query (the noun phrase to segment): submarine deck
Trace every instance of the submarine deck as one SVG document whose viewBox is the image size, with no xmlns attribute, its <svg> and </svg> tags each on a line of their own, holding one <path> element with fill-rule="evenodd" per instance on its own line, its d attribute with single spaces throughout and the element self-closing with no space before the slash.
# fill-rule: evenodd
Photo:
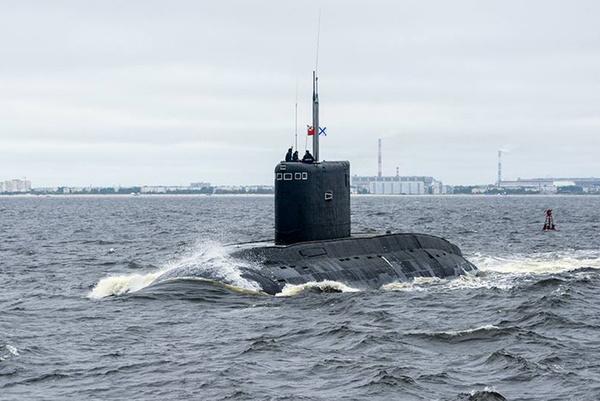
<svg viewBox="0 0 600 401">
<path fill-rule="evenodd" d="M 477 268 L 462 257 L 460 249 L 444 239 L 426 234 L 402 233 L 376 235 L 362 235 L 330 240 L 304 242 L 287 245 L 276 245 L 267 242 L 236 244 L 231 256 L 259 264 L 259 271 L 247 270 L 243 276 L 259 282 L 266 293 L 278 293 L 287 283 L 296 285 L 314 281 L 334 280 L 360 289 L 377 288 L 389 283 L 410 281 L 416 277 L 435 277 L 446 278 L 477 272 Z"/>
</svg>

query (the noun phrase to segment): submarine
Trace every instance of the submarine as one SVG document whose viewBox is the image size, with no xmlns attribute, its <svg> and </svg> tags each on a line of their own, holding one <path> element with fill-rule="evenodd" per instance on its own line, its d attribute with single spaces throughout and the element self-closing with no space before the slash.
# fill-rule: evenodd
<svg viewBox="0 0 600 401">
<path fill-rule="evenodd" d="M 478 274 L 477 267 L 465 259 L 457 246 L 442 238 L 426 234 L 410 233 L 388 233 L 377 235 L 351 235 L 350 163 L 346 161 L 325 161 L 319 159 L 319 131 L 315 128 L 312 141 L 313 157 L 309 162 L 295 161 L 282 161 L 276 165 L 274 172 L 274 205 L 275 237 L 273 242 L 256 242 L 228 245 L 226 251 L 240 277 L 250 282 L 253 288 L 270 295 L 281 293 L 286 285 L 300 285 L 313 282 L 334 281 L 359 290 L 378 289 L 387 284 L 398 282 L 409 282 L 420 277 L 453 278 L 467 274 Z M 218 271 L 207 269 L 192 274 L 218 286 L 237 287 L 237 279 L 227 278 Z M 314 127 L 319 127 L 319 110 L 318 79 L 313 71 L 312 119 Z M 155 284 L 191 274 L 185 268 L 166 271 L 158 277 Z"/>
<path fill-rule="evenodd" d="M 350 163 L 346 161 L 325 161 L 319 159 L 319 128 L 314 128 L 312 138 L 313 162 L 294 162 L 282 161 L 275 166 L 274 204 L 275 235 L 274 243 L 250 243 L 233 245 L 230 257 L 253 263 L 257 268 L 242 267 L 242 277 L 258 284 L 263 292 L 274 295 L 282 291 L 286 285 L 299 285 L 311 282 L 334 281 L 359 289 L 378 289 L 384 285 L 396 282 L 408 282 L 420 277 L 454 278 L 461 275 L 478 273 L 477 267 L 465 259 L 457 246 L 442 238 L 426 234 L 408 233 L 389 233 L 378 235 L 351 235 L 350 185 Z M 312 119 L 313 127 L 319 127 L 319 111 L 318 78 L 313 71 Z"/>
</svg>

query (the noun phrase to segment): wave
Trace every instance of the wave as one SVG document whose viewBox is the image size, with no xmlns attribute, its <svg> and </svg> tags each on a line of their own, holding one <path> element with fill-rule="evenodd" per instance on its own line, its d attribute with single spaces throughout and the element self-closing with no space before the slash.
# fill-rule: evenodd
<svg viewBox="0 0 600 401">
<path fill-rule="evenodd" d="M 482 271 L 487 272 L 522 274 L 536 274 L 561 273 L 579 269 L 583 267 L 596 269 L 600 269 L 600 251 L 578 250 L 569 252 L 556 252 L 533 254 L 517 254 L 505 257 L 491 256 L 478 253 L 468 258 Z"/>
<path fill-rule="evenodd" d="M 426 277 L 418 277 L 409 282 L 395 282 L 384 285 L 379 289 L 386 291 L 415 292 L 430 291 L 436 289 L 446 290 L 485 289 L 505 291 L 523 285 L 537 287 L 555 287 L 575 280 L 582 281 L 589 280 L 590 275 L 585 273 L 592 273 L 600 271 L 600 252 L 594 251 L 575 251 L 568 253 L 546 253 L 523 255 L 517 254 L 506 257 L 490 256 L 476 254 L 468 258 L 480 269 L 477 274 L 466 274 L 455 279 L 445 279 Z"/>
<path fill-rule="evenodd" d="M 457 401 L 506 401 L 506 398 L 501 394 L 493 387 L 486 387 L 481 391 L 477 391 L 473 390 L 468 394 L 460 394 L 457 399 Z"/>
<path fill-rule="evenodd" d="M 433 284 L 445 283 L 447 280 L 435 277 L 415 277 L 412 281 L 408 282 L 394 282 L 381 286 L 380 289 L 386 291 L 404 291 L 408 292 L 421 291 L 426 291 L 425 286 Z"/>
<path fill-rule="evenodd" d="M 423 338 L 430 340 L 438 340 L 453 343 L 457 343 L 474 340 L 489 339 L 500 336 L 511 335 L 515 330 L 513 327 L 503 328 L 493 325 L 485 325 L 479 327 L 461 330 L 455 330 L 431 332 L 423 331 L 411 331 L 404 334 L 410 337 Z"/>
<path fill-rule="evenodd" d="M 526 353 L 522 355 L 502 348 L 495 351 L 487 357 L 483 356 L 478 360 L 481 364 L 476 368 L 488 371 L 501 371 L 505 373 L 516 380 L 523 382 L 528 382 L 535 379 L 549 374 L 562 376 L 564 372 L 564 367 L 559 364 L 560 359 L 555 358 L 551 358 L 545 361 L 536 361 Z"/>
<path fill-rule="evenodd" d="M 416 381 L 411 377 L 405 374 L 409 369 L 398 367 L 393 367 L 389 368 L 376 368 L 373 374 L 368 375 L 361 380 L 357 384 L 359 388 L 367 388 L 371 391 L 375 391 L 379 387 L 387 388 L 388 387 L 401 387 L 405 386 L 412 387 L 416 385 Z"/>
<path fill-rule="evenodd" d="M 529 360 L 521 355 L 515 354 L 510 352 L 505 349 L 502 349 L 495 351 L 485 360 L 485 364 L 490 366 L 499 365 L 502 369 L 506 370 L 514 368 L 522 370 L 532 371 L 535 370 L 543 370 L 543 367 L 534 362 Z"/>
<path fill-rule="evenodd" d="M 421 336 L 421 335 L 434 337 L 438 337 L 449 338 L 462 336 L 480 332 L 487 332 L 495 330 L 500 330 L 500 327 L 493 325 L 485 325 L 478 327 L 469 329 L 459 330 L 442 331 L 436 332 L 409 332 L 408 334 Z"/>
<path fill-rule="evenodd" d="M 0 352 L 0 362 L 4 361 L 11 357 L 15 357 L 20 355 L 18 349 L 15 347 L 11 345 L 8 344 L 1 348 L 0 349 L 1 352 L 3 347 L 7 351 L 4 353 Z"/>
<path fill-rule="evenodd" d="M 449 279 L 426 277 L 418 277 L 409 282 L 395 282 L 384 285 L 379 288 L 384 291 L 417 292 L 426 292 L 434 289 L 453 290 L 478 289 L 478 288 L 507 290 L 513 287 L 513 280 L 502 280 L 502 278 L 494 277 L 487 275 L 478 275 L 466 274 L 455 278 Z"/>
<path fill-rule="evenodd" d="M 243 278 L 241 268 L 250 268 L 254 267 L 247 262 L 231 258 L 229 254 L 229 249 L 219 244 L 212 242 L 206 242 L 198 244 L 181 258 L 170 262 L 156 271 L 143 274 L 118 275 L 102 278 L 87 296 L 92 299 L 99 299 L 111 296 L 116 296 L 136 292 L 151 285 L 161 282 L 167 283 L 180 279 L 198 279 L 218 283 L 244 291 L 258 292 L 262 290 L 257 283 Z"/>
<path fill-rule="evenodd" d="M 546 307 L 539 299 L 534 303 L 538 307 L 531 311 L 527 311 L 532 305 L 521 305 L 516 309 L 521 315 L 515 319 L 501 322 L 507 324 L 516 324 L 521 327 L 530 329 L 547 327 L 560 328 L 567 328 L 583 330 L 587 329 L 598 330 L 599 327 L 591 322 L 574 320 L 571 316 L 563 316 L 548 310 L 542 310 Z"/>
<path fill-rule="evenodd" d="M 197 288 L 198 285 L 201 285 L 213 287 L 217 289 L 219 288 L 244 294 L 255 295 L 268 295 L 264 292 L 235 286 L 220 281 L 216 281 L 200 277 L 178 277 L 176 278 L 162 279 L 153 286 L 157 288 L 163 284 L 167 284 L 170 286 L 178 286 L 183 287 L 190 283 Z"/>
<path fill-rule="evenodd" d="M 11 345 L 6 345 L 5 347 L 9 352 L 10 353 L 14 356 L 19 356 L 19 352 L 18 352 L 17 348 Z"/>
<path fill-rule="evenodd" d="M 293 296 L 304 292 L 331 293 L 360 292 L 360 290 L 355 288 L 350 287 L 345 284 L 338 282 L 329 280 L 325 280 L 320 282 L 310 282 L 298 285 L 286 284 L 280 293 L 275 295 L 281 297 Z"/>
<path fill-rule="evenodd" d="M 138 274 L 113 276 L 101 279 L 87 297 L 94 299 L 99 299 L 113 295 L 120 295 L 132 292 L 135 292 L 150 285 L 156 278 L 160 276 L 161 272 L 150 273 L 145 275 Z"/>
</svg>

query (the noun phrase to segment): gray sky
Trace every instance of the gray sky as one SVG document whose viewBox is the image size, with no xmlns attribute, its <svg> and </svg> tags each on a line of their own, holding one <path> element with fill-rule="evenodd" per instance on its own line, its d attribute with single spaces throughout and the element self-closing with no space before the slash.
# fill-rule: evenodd
<svg viewBox="0 0 600 401">
<path fill-rule="evenodd" d="M 297 77 L 299 81 L 299 148 L 303 154 L 306 124 L 310 123 L 311 76 L 315 63 L 318 13 L 322 10 L 319 60 L 321 125 L 327 126 L 328 136 L 321 141 L 321 157 L 326 160 L 350 159 L 352 174 L 375 175 L 377 170 L 377 138 L 382 137 L 384 174 L 394 175 L 397 165 L 402 175 L 431 175 L 449 184 L 493 183 L 496 179 L 496 155 L 499 148 L 511 150 L 504 158 L 504 177 L 600 176 L 600 1 L 214 1 L 0 1 L 0 180 L 27 176 L 34 186 L 89 185 L 188 184 L 196 180 L 221 184 L 273 184 L 273 169 L 294 139 L 294 109 Z"/>
</svg>

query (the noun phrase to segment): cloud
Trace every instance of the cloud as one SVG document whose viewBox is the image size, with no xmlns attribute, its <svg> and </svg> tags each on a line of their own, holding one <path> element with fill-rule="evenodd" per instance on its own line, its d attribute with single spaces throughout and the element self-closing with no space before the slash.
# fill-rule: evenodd
<svg viewBox="0 0 600 401">
<path fill-rule="evenodd" d="M 131 0 L 117 6 L 113 2 L 39 1 L 0 4 L 1 49 L 0 81 L 0 180 L 28 175 L 36 186 L 61 185 L 168 183 L 203 180 L 226 184 L 271 184 L 273 168 L 293 140 L 296 80 L 299 76 L 299 127 L 310 122 L 311 71 L 314 67 L 318 9 L 322 9 L 319 67 L 320 79 L 321 119 L 330 134 L 322 142 L 321 155 L 328 159 L 350 159 L 353 174 L 374 174 L 376 170 L 376 139 L 384 136 L 384 170 L 391 175 L 397 165 L 406 174 L 431 175 L 450 184 L 494 182 L 496 150 L 509 146 L 513 153 L 504 165 L 505 176 L 598 175 L 600 163 L 592 152 L 600 146 L 600 80 L 600 31 L 596 19 L 600 5 L 586 0 L 567 7 L 560 1 L 484 2 L 311 1 L 299 3 L 271 1 L 171 2 Z M 305 139 L 302 135 L 298 142 L 303 151 Z"/>
</svg>

